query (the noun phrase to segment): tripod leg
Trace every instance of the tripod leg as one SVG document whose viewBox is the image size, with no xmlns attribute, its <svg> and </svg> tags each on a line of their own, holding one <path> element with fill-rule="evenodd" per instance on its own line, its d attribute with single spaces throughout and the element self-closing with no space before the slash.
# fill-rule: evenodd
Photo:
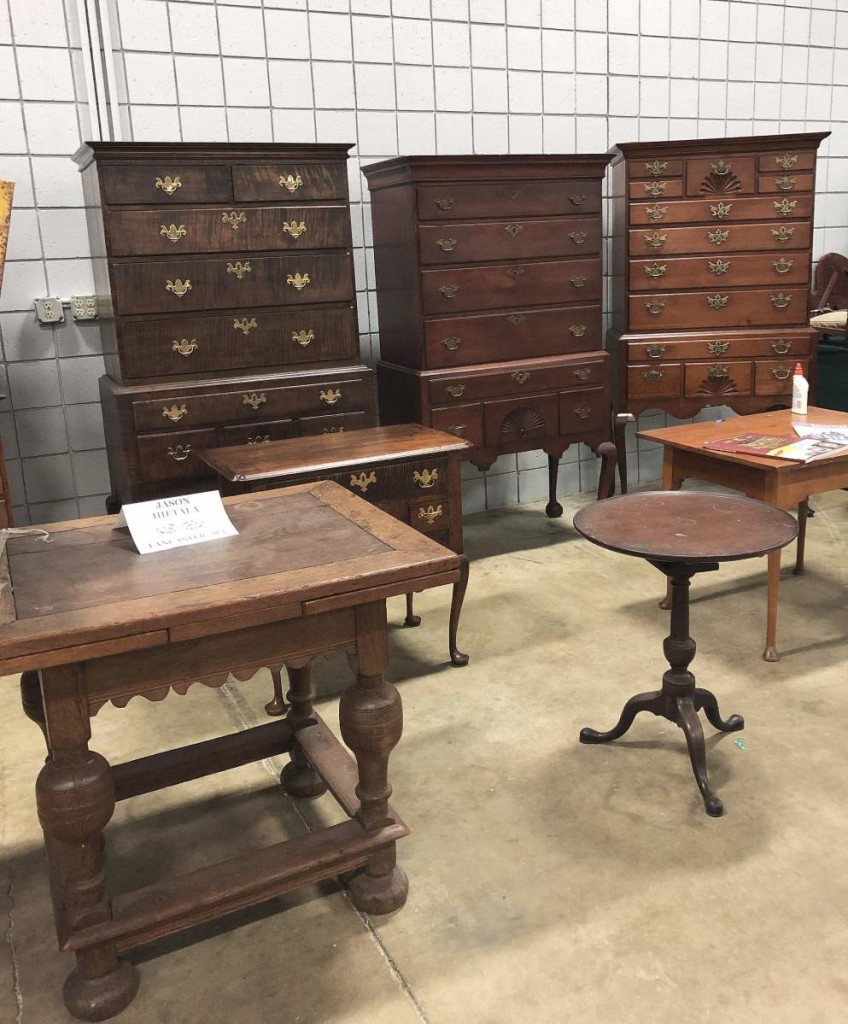
<svg viewBox="0 0 848 1024">
<path fill-rule="evenodd" d="M 693 771 L 707 811 L 708 815 L 717 817 L 723 814 L 723 803 L 712 791 L 707 772 L 705 742 L 702 728 L 692 697 L 682 697 L 677 699 L 678 721 L 685 735 Z"/>
<path fill-rule="evenodd" d="M 579 737 L 581 743 L 594 744 L 609 742 L 618 739 L 626 733 L 632 724 L 637 714 L 643 711 L 648 711 L 654 714 L 661 714 L 665 705 L 665 701 L 661 691 L 655 691 L 635 695 L 628 700 L 623 709 L 619 720 L 614 728 L 606 732 L 600 732 L 588 727 L 581 729 Z"/>
<path fill-rule="evenodd" d="M 733 714 L 726 720 L 722 719 L 719 711 L 717 699 L 712 692 L 701 688 L 695 688 L 694 703 L 696 712 L 703 709 L 708 721 L 718 730 L 724 732 L 731 732 L 738 731 L 744 728 L 744 718 L 737 714 Z"/>
</svg>

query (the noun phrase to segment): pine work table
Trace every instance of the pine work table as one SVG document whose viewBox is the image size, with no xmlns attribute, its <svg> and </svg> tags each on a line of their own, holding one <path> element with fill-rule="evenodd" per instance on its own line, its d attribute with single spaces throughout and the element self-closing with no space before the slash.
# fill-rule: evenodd
<svg viewBox="0 0 848 1024">
<path fill-rule="evenodd" d="M 0 672 L 21 673 L 24 710 L 44 731 L 49 754 L 36 783 L 36 801 L 43 832 L 60 950 L 75 952 L 76 963 L 63 988 L 66 1009 L 79 1020 L 98 1021 L 116 1015 L 134 999 L 138 985 L 137 970 L 120 955 L 134 947 L 340 873 L 360 869 L 349 885 L 355 907 L 370 913 L 385 913 L 404 905 L 408 881 L 395 862 L 395 843 L 410 831 L 389 805 L 388 759 L 402 732 L 401 697 L 383 675 L 387 662 L 386 597 L 458 581 L 460 557 L 333 483 L 325 482 L 224 499 L 239 536 L 142 556 L 111 516 L 48 526 L 49 542 L 35 537 L 9 537 L 1 562 Z M 102 835 L 118 801 L 286 752 L 290 755 L 280 782 L 288 794 L 305 798 L 329 790 L 350 818 L 342 823 L 130 892 L 111 892 L 105 864 Z M 112 766 L 89 746 L 92 719 L 107 701 L 123 708 L 134 695 L 160 701 L 172 691 L 182 695 L 195 682 L 219 688 L 231 674 L 244 681 L 262 667 L 287 670 L 290 686 L 286 716 L 248 730 Z M 346 652 L 356 677 L 340 698 L 341 733 L 355 761 L 314 711 L 310 664 L 317 655 L 339 650 Z"/>
</svg>

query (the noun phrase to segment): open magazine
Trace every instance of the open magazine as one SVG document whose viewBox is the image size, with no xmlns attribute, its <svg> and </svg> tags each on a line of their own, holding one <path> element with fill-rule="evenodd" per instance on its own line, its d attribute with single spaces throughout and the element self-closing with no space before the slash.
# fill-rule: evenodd
<svg viewBox="0 0 848 1024">
<path fill-rule="evenodd" d="M 795 435 L 786 436 L 747 432 L 728 438 L 705 442 L 703 447 L 708 450 L 730 453 L 785 459 L 804 463 L 839 455 L 848 455 L 848 436 L 841 440 L 822 437 L 818 435 L 799 438 Z"/>
<path fill-rule="evenodd" d="M 839 426 L 831 424 L 799 423 L 793 423 L 793 429 L 800 438 L 819 438 L 837 442 L 848 445 L 848 426 Z"/>
</svg>

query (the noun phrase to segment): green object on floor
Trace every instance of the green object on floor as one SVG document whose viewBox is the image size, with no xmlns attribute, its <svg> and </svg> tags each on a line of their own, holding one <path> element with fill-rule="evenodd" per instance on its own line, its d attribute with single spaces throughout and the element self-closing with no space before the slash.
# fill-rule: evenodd
<svg viewBox="0 0 848 1024">
<path fill-rule="evenodd" d="M 848 412 L 848 338 L 832 335 L 823 335 L 818 344 L 817 388 L 815 404 L 820 407 Z"/>
</svg>

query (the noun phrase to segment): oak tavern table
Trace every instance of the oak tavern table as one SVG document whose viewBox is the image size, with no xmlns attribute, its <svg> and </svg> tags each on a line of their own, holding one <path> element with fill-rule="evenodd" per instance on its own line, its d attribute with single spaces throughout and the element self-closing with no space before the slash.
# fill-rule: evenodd
<svg viewBox="0 0 848 1024">
<path fill-rule="evenodd" d="M 60 949 L 75 952 L 77 963 L 64 985 L 65 1007 L 80 1020 L 104 1020 L 130 1004 L 138 985 L 135 968 L 120 956 L 129 949 L 313 882 L 359 868 L 350 886 L 354 906 L 368 913 L 383 913 L 402 907 L 408 890 L 405 876 L 395 863 L 395 843 L 410 831 L 389 806 L 388 758 L 402 731 L 401 699 L 383 674 L 387 661 L 386 597 L 458 581 L 459 556 L 330 482 L 225 499 L 238 536 L 142 556 L 110 517 L 52 525 L 49 542 L 33 537 L 9 538 L 2 562 L 0 672 L 21 672 L 25 712 L 45 731 L 49 756 L 37 779 L 36 800 L 43 831 Z M 111 892 L 104 869 L 102 834 L 119 800 L 289 751 L 280 783 L 292 796 L 311 796 L 329 790 L 351 819 L 280 844 L 128 892 Z M 262 667 L 287 668 L 290 688 L 287 717 L 249 730 L 112 766 L 89 746 L 91 719 L 108 700 L 122 708 L 136 694 L 159 701 L 172 690 L 182 695 L 195 682 L 219 688 L 231 673 L 244 681 Z M 356 676 L 340 703 L 341 732 L 356 764 L 314 711 L 309 666 L 316 655 L 337 650 L 346 652 Z"/>
<path fill-rule="evenodd" d="M 785 510 L 797 508 L 799 525 L 795 572 L 799 576 L 804 573 L 804 554 L 808 498 L 814 494 L 848 487 L 848 456 L 835 456 L 805 464 L 786 460 L 703 449 L 704 442 L 728 438 L 747 432 L 794 436 L 793 423 L 821 423 L 848 428 L 848 414 L 810 406 L 806 415 L 797 415 L 786 409 L 732 418 L 721 422 L 707 421 L 638 432 L 638 437 L 659 443 L 664 447 L 663 489 L 676 491 L 688 477 L 742 491 L 749 497 L 763 501 Z M 771 662 L 779 660 L 776 644 L 776 635 L 781 553 L 779 548 L 770 553 L 768 560 L 767 620 L 764 660 Z"/>
<path fill-rule="evenodd" d="M 328 478 L 357 494 L 460 554 L 461 574 L 459 582 L 454 585 L 449 624 L 449 652 L 453 665 L 465 666 L 469 657 L 457 649 L 457 630 L 468 579 L 468 560 L 463 551 L 461 473 L 460 462 L 471 443 L 454 435 L 414 423 L 409 423 L 279 440 L 267 439 L 243 445 L 201 450 L 200 456 L 217 474 L 222 494 L 254 491 Z M 421 618 L 413 613 L 413 594 L 408 593 L 405 626 L 419 626 Z M 275 698 L 266 708 L 272 715 L 280 709 L 282 696 L 279 677 L 274 677 Z"/>
</svg>

